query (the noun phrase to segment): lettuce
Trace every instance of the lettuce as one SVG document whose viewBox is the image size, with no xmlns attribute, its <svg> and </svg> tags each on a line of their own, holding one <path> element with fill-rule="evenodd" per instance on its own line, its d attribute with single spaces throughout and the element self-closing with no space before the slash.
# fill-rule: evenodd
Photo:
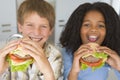
<svg viewBox="0 0 120 80">
<path fill-rule="evenodd" d="M 102 58 L 106 59 L 108 55 L 102 52 L 103 53 L 96 52 L 92 54 L 95 54 L 93 56 L 97 58 Z"/>
<path fill-rule="evenodd" d="M 108 55 L 104 53 L 95 52 L 95 54 L 94 52 L 92 56 L 93 56 L 97 58 L 101 58 L 102 60 L 102 62 L 99 66 L 91 67 L 93 72 L 94 71 L 99 68 L 100 68 L 105 65 L 105 60 L 106 62 L 107 58 Z M 90 68 L 90 66 L 84 63 L 81 63 L 81 70 L 84 70 L 88 68 L 89 66 Z M 87 56 L 87 55 L 86 54 L 86 56 Z"/>
<path fill-rule="evenodd" d="M 19 64 L 14 63 L 14 61 L 13 61 L 8 57 L 7 56 L 7 61 L 8 61 L 11 68 L 12 73 L 13 72 L 20 71 L 24 71 L 28 68 L 30 64 L 32 64 L 34 60 L 32 59 L 28 60 L 23 63 Z"/>
</svg>

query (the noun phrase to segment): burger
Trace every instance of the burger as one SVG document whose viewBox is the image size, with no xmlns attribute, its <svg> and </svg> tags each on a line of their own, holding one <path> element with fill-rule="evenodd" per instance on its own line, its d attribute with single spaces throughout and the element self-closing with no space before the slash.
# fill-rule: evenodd
<svg viewBox="0 0 120 80">
<path fill-rule="evenodd" d="M 96 43 L 88 43 L 88 44 L 92 49 L 92 53 L 82 56 L 82 58 L 80 60 L 81 65 L 81 69 L 84 70 L 88 68 L 89 67 L 93 69 L 91 70 L 95 70 L 102 67 L 103 66 L 104 66 L 106 59 L 107 61 L 107 57 L 108 55 L 103 52 L 97 52 L 97 47 L 100 46 Z"/>
<path fill-rule="evenodd" d="M 17 48 L 17 49 L 14 50 L 9 53 L 7 57 L 7 61 L 8 61 L 11 67 L 11 71 L 13 72 L 18 71 L 25 71 L 28 67 L 29 65 L 33 63 L 33 58 L 29 55 L 27 54 L 23 51 L 21 46 L 19 44 Z"/>
</svg>

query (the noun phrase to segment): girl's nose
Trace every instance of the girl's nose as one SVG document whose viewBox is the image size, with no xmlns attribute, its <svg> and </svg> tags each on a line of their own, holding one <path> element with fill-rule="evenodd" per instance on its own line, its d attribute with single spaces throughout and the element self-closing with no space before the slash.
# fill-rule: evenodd
<svg viewBox="0 0 120 80">
<path fill-rule="evenodd" d="M 97 28 L 96 27 L 92 27 L 91 30 L 91 32 L 96 32 L 97 30 Z"/>
</svg>

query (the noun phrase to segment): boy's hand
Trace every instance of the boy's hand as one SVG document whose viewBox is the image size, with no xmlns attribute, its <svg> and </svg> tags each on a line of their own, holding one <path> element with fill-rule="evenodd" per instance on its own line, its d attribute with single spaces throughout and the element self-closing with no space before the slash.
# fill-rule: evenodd
<svg viewBox="0 0 120 80">
<path fill-rule="evenodd" d="M 17 48 L 17 46 L 20 42 L 20 40 L 15 40 L 13 41 L 12 41 L 5 46 L 4 48 L 0 49 L 0 75 L 8 66 L 8 62 L 6 61 L 6 57 L 8 53 L 11 53 L 9 52 Z"/>
<path fill-rule="evenodd" d="M 24 52 L 25 52 L 31 56 L 32 57 L 33 57 L 38 68 L 44 75 L 48 75 L 49 72 L 49 75 L 53 74 L 53 71 L 47 58 L 44 52 L 43 47 L 40 47 L 42 46 L 38 43 L 30 39 L 25 39 L 23 40 L 22 41 L 20 44 L 23 48 Z"/>
</svg>

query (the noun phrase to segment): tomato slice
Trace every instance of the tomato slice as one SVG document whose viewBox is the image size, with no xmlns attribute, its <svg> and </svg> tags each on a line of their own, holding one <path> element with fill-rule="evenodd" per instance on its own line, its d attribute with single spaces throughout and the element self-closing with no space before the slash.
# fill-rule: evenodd
<svg viewBox="0 0 120 80">
<path fill-rule="evenodd" d="M 16 56 L 13 54 L 9 54 L 9 57 L 13 60 L 17 62 L 23 62 L 27 59 L 21 59 Z"/>
<path fill-rule="evenodd" d="M 88 65 L 88 66 L 92 67 L 96 67 L 102 64 L 102 59 L 101 59 L 96 62 L 88 62 L 82 59 L 80 59 L 80 63 L 81 62 Z"/>
</svg>

